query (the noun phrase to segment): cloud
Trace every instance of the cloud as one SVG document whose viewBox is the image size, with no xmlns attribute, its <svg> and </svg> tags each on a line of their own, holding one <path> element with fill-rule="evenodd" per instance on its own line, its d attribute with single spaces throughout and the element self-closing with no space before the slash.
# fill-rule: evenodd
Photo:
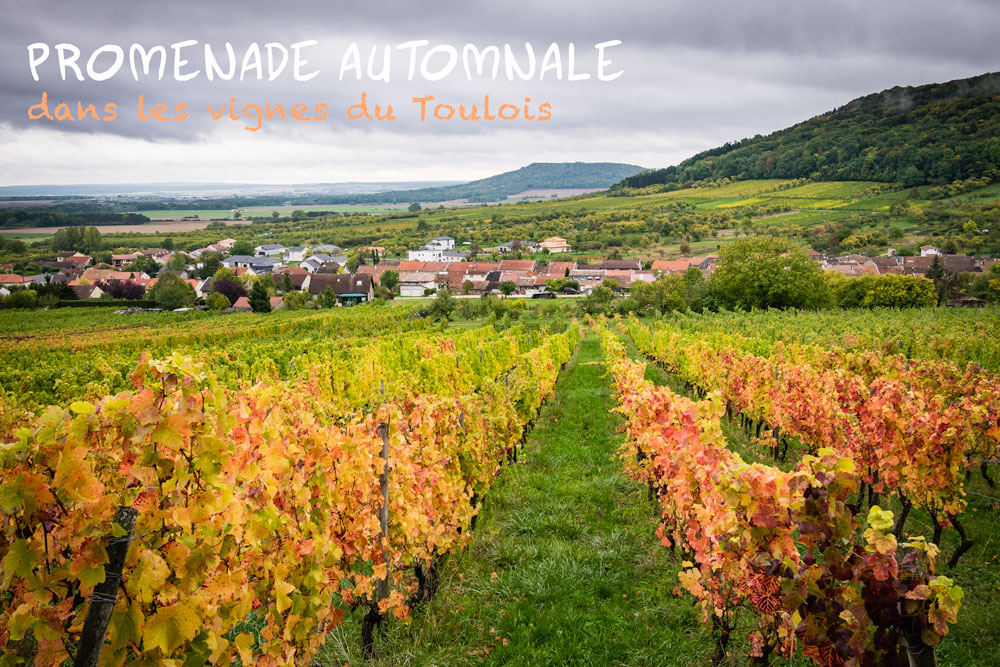
<svg viewBox="0 0 1000 667">
<path fill-rule="evenodd" d="M 840 105 L 857 96 L 889 87 L 965 77 L 995 69 L 1000 6 L 982 0 L 935 1 L 645 0 L 619 4 L 562 0 L 481 4 L 456 1 L 347 3 L 199 2 L 180 0 L 164 5 L 121 0 L 87 4 L 42 0 L 27 4 L 3 0 L 6 20 L 0 27 L 0 169 L 1 184 L 183 180 L 198 179 L 273 182 L 481 177 L 536 160 L 613 160 L 661 167 L 723 142 L 776 130 Z M 104 82 L 63 82 L 48 69 L 39 83 L 30 78 L 26 46 L 34 41 L 76 43 L 86 53 L 102 44 L 168 45 L 188 38 L 211 44 L 221 53 L 229 40 L 239 56 L 251 42 L 320 40 L 308 57 L 322 74 L 306 84 L 285 76 L 273 82 L 135 81 L 123 74 Z M 440 82 L 406 82 L 406 62 L 395 51 L 392 84 L 338 80 L 340 58 L 349 42 L 359 42 L 364 57 L 372 45 L 395 45 L 414 38 L 449 44 L 532 44 L 542 52 L 550 42 L 575 43 L 582 66 L 594 72 L 593 44 L 610 39 L 623 40 L 610 54 L 625 74 L 614 82 L 468 81 L 458 73 Z M 480 104 L 487 92 L 495 104 L 551 103 L 553 117 L 548 123 L 419 121 L 410 97 L 430 94 L 449 104 Z M 208 104 L 217 109 L 232 97 L 238 104 L 327 104 L 328 118 L 322 122 L 264 121 L 261 131 L 251 133 L 230 119 L 211 120 Z M 120 116 L 114 123 L 29 121 L 26 111 L 44 91 L 55 101 L 118 102 Z M 395 105 L 400 119 L 391 124 L 351 121 L 344 112 L 365 91 L 373 102 Z M 147 103 L 188 104 L 186 122 L 140 121 L 135 112 L 139 93 Z"/>
</svg>

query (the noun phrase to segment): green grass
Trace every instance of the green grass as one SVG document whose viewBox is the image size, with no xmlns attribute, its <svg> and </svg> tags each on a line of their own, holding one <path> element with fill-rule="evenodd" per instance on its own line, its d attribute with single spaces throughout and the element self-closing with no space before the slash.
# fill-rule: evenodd
<svg viewBox="0 0 1000 667">
<path fill-rule="evenodd" d="M 377 657 L 371 665 L 568 665 L 700 665 L 707 664 L 713 644 L 689 598 L 673 596 L 677 566 L 668 549 L 657 544 L 655 511 L 646 498 L 646 489 L 624 476 L 614 455 L 624 436 L 616 432 L 620 419 L 610 411 L 617 405 L 608 383 L 596 338 L 587 338 L 557 384 L 555 397 L 543 410 L 518 464 L 508 467 L 486 500 L 472 546 L 443 564 L 441 589 L 426 607 L 415 611 L 411 625 L 392 622 L 377 643 Z M 366 664 L 358 648 L 358 615 L 331 635 L 317 662 L 324 665 Z"/>
<path fill-rule="evenodd" d="M 16 229 L 4 229 L 0 231 L 5 240 L 19 240 L 29 244 L 36 241 L 47 239 L 52 236 L 52 234 L 40 233 L 21 233 Z"/>
</svg>

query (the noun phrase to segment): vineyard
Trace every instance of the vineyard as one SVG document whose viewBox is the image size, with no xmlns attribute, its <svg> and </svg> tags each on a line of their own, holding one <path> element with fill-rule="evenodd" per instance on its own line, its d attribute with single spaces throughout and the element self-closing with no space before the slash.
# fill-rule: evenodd
<svg viewBox="0 0 1000 667">
<path fill-rule="evenodd" d="M 7 326 L 0 332 L 0 517 L 0 664 L 344 665 L 350 664 L 563 664 L 589 657 L 596 664 L 746 664 L 893 665 L 988 664 L 989 644 L 1000 639 L 997 622 L 996 463 L 1000 458 L 1000 392 L 995 320 L 921 310 L 890 323 L 869 313 L 723 313 L 581 323 L 557 317 L 510 326 L 476 322 L 461 326 L 432 323 L 403 306 L 278 314 L 153 316 L 124 325 L 100 316 Z"/>
</svg>

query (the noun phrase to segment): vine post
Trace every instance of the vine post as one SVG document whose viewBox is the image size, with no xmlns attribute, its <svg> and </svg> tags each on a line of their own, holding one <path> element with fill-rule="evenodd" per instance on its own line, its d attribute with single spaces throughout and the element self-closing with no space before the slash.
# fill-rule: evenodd
<svg viewBox="0 0 1000 667">
<path fill-rule="evenodd" d="M 107 550 L 108 562 L 105 566 L 105 580 L 94 588 L 82 630 L 81 638 L 74 662 L 74 667 L 97 667 L 103 645 L 106 632 L 115 606 L 123 568 L 130 544 L 133 538 L 138 511 L 132 507 L 118 506 L 114 512 L 113 522 L 122 528 L 126 534 L 121 537 L 109 537 Z"/>
<path fill-rule="evenodd" d="M 364 650 L 370 657 L 373 653 L 374 643 L 374 629 L 384 621 L 383 617 L 379 611 L 379 603 L 389 597 L 390 578 L 390 566 L 388 542 L 389 502 L 389 424 L 381 421 L 376 428 L 382 443 L 381 456 L 384 462 L 384 469 L 379 475 L 380 494 L 381 500 L 379 511 L 380 537 L 383 559 L 386 569 L 385 577 L 377 581 L 374 600 L 362 623 L 362 642 Z"/>
</svg>

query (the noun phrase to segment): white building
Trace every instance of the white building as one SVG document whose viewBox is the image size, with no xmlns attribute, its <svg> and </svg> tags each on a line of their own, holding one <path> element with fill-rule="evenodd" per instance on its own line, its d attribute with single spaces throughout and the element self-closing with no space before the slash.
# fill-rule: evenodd
<svg viewBox="0 0 1000 667">
<path fill-rule="evenodd" d="M 936 255 L 940 255 L 941 253 L 939 249 L 931 245 L 926 245 L 921 247 L 921 256 L 923 257 Z"/>
<path fill-rule="evenodd" d="M 565 253 L 570 251 L 571 247 L 564 238 L 558 237 L 550 237 L 538 244 L 538 247 L 543 250 L 548 250 L 549 253 Z"/>
<path fill-rule="evenodd" d="M 311 273 L 315 272 L 320 268 L 325 265 L 339 264 L 333 256 L 322 253 L 316 253 L 307 258 L 300 263 L 300 267 Z"/>
<path fill-rule="evenodd" d="M 298 246 L 290 247 L 286 249 L 283 255 L 285 262 L 301 262 L 306 258 L 306 254 L 310 251 L 308 247 Z"/>
<path fill-rule="evenodd" d="M 425 247 L 433 249 L 450 250 L 454 248 L 455 244 L 455 239 L 451 237 L 437 237 L 428 242 Z"/>
<path fill-rule="evenodd" d="M 255 247 L 255 253 L 257 256 L 280 257 L 285 253 L 286 249 L 282 244 L 266 244 Z"/>
</svg>

